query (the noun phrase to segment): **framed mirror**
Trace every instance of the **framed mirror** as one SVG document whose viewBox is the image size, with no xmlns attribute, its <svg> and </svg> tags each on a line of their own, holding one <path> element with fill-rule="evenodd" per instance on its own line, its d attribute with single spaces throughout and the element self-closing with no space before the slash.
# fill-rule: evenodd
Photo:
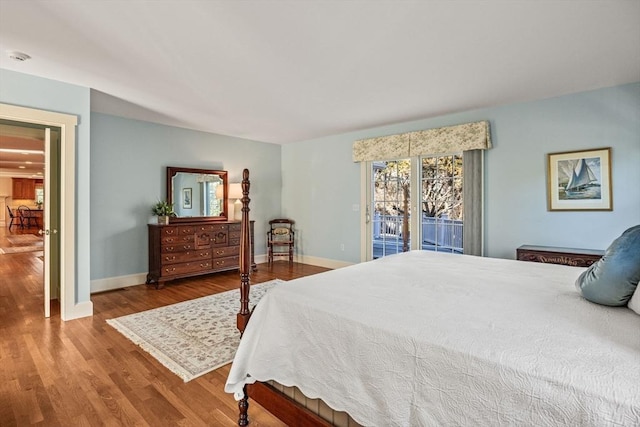
<svg viewBox="0 0 640 427">
<path fill-rule="evenodd" d="M 173 207 L 176 216 L 170 218 L 170 222 L 215 221 L 228 220 L 227 206 L 228 194 L 227 171 L 172 167 L 167 167 L 167 200 Z"/>
</svg>

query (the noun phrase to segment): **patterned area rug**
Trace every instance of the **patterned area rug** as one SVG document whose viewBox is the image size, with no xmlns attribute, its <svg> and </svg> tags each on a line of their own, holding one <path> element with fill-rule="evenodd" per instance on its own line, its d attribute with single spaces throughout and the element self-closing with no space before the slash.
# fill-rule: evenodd
<svg viewBox="0 0 640 427">
<path fill-rule="evenodd" d="M 0 254 L 7 254 L 22 253 L 29 252 L 40 251 L 44 250 L 42 245 L 37 245 L 39 246 L 16 246 L 6 247 L 0 248 Z"/>
<path fill-rule="evenodd" d="M 217 294 L 138 313 L 107 320 L 107 323 L 157 359 L 162 364 L 186 382 L 212 371 L 232 361 L 239 342 L 239 333 L 236 327 L 236 314 L 239 308 L 239 290 L 232 290 Z M 251 286 L 250 298 L 253 307 L 270 288 L 284 281 L 277 279 L 271 281 Z"/>
</svg>

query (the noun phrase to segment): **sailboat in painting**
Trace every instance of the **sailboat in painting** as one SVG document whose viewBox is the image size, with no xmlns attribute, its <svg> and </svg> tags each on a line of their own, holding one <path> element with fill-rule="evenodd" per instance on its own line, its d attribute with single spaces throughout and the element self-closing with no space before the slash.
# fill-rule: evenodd
<svg viewBox="0 0 640 427">
<path fill-rule="evenodd" d="M 573 193 L 582 191 L 593 183 L 598 181 L 596 176 L 586 162 L 587 161 L 583 158 L 578 161 L 575 167 L 572 171 L 569 181 L 564 190 L 568 193 Z"/>
</svg>

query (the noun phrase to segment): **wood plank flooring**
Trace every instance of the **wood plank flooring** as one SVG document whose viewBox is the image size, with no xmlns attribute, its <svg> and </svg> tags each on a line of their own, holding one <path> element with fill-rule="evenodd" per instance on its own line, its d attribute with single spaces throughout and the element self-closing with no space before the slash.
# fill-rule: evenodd
<svg viewBox="0 0 640 427">
<path fill-rule="evenodd" d="M 161 290 L 141 285 L 93 295 L 94 317 L 61 322 L 57 305 L 52 303 L 52 316 L 48 320 L 43 317 L 42 264 L 37 252 L 0 255 L 0 426 L 224 426 L 236 426 L 237 406 L 235 399 L 223 390 L 230 364 L 186 383 L 137 346 L 105 323 L 108 319 L 237 288 L 240 281 L 237 271 L 214 274 L 194 279 L 187 279 L 170 282 Z M 251 274 L 252 284 L 277 278 L 288 280 L 328 270 L 320 267 L 277 261 L 272 267 L 260 263 L 258 272 Z M 249 412 L 251 426 L 283 426 L 280 422 L 252 401 Z M 10 233 L 5 226 L 0 232 L 0 247 L 8 245 L 7 235 L 36 232 L 13 227 Z"/>
</svg>

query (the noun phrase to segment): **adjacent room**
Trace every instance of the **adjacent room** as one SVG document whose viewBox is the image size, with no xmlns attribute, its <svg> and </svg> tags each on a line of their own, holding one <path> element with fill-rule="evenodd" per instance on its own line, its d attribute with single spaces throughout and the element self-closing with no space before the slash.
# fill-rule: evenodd
<svg viewBox="0 0 640 427">
<path fill-rule="evenodd" d="M 640 2 L 634 0 L 516 1 L 292 1 L 162 1 L 0 0 L 0 425 L 431 426 L 557 425 L 640 426 L 640 28 Z"/>
</svg>

